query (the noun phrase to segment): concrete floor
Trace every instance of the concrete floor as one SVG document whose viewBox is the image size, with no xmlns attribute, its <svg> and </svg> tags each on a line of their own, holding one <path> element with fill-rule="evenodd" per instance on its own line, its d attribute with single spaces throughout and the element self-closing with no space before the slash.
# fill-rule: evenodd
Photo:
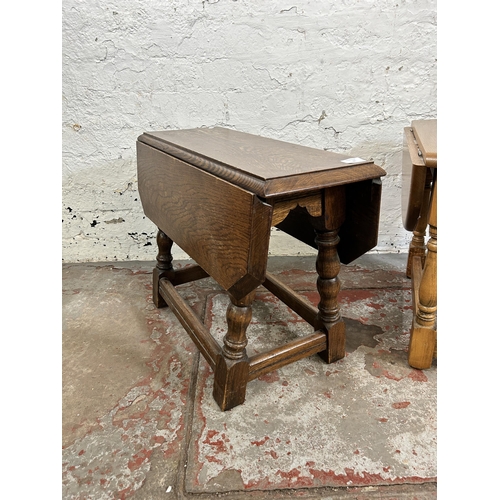
<svg viewBox="0 0 500 500">
<path fill-rule="evenodd" d="M 151 283 L 152 262 L 69 264 L 63 265 L 63 421 L 62 482 L 64 499 L 199 499 L 212 498 L 401 499 L 424 500 L 437 498 L 436 433 L 436 361 L 429 370 L 419 371 L 408 366 L 406 356 L 412 312 L 410 282 L 405 276 L 406 255 L 367 255 L 342 268 L 340 301 L 347 328 L 347 357 L 329 366 L 315 355 L 249 382 L 245 404 L 223 413 L 212 399 L 212 372 L 169 308 L 157 310 L 152 303 Z M 259 290 L 254 306 L 247 350 L 251 355 L 310 331 L 310 327 L 264 289 Z M 218 340 L 224 335 L 227 296 L 210 278 L 178 288 Z M 315 257 L 271 257 L 268 269 L 316 304 Z"/>
</svg>

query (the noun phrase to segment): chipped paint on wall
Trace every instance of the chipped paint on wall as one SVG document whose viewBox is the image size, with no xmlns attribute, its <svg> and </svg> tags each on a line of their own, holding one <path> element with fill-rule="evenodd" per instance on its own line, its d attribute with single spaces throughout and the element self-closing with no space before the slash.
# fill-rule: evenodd
<svg viewBox="0 0 500 500">
<path fill-rule="evenodd" d="M 63 3 L 63 197 L 62 220 L 63 256 L 65 261 L 148 260 L 155 258 L 155 226 L 144 217 L 137 189 L 135 140 L 144 131 L 220 126 L 373 160 L 385 170 L 378 252 L 395 252 L 406 250 L 410 235 L 402 227 L 400 211 L 402 132 L 413 119 L 436 118 L 436 0 L 396 2 L 387 0 L 330 2 L 323 0 L 292 5 L 285 1 L 253 2 L 246 0 L 143 2 L 84 2 L 69 0 Z M 274 230 L 271 241 L 270 254 L 312 254 L 311 249 Z M 174 258 L 186 258 L 181 250 L 174 246 Z"/>
</svg>

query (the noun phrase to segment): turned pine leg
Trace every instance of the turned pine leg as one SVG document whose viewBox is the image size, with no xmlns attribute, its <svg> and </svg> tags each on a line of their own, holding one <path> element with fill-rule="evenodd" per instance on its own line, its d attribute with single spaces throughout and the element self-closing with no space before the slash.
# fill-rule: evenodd
<svg viewBox="0 0 500 500">
<path fill-rule="evenodd" d="M 249 362 L 246 351 L 247 340 L 246 330 L 251 320 L 252 314 L 251 304 L 255 295 L 255 290 L 239 301 L 230 295 L 231 302 L 228 307 L 226 316 L 227 316 L 228 331 L 224 338 L 222 352 L 217 358 L 214 379 L 213 397 L 223 411 L 228 410 L 245 402 L 246 388 L 249 377 Z"/>
<path fill-rule="evenodd" d="M 159 292 L 159 285 L 160 279 L 165 278 L 172 279 L 174 272 L 172 264 L 172 256 L 171 251 L 173 242 L 164 232 L 159 229 L 157 235 L 158 254 L 156 258 L 157 262 L 156 266 L 153 270 L 153 301 L 156 307 L 160 308 L 165 307 L 168 306 Z"/>
<path fill-rule="evenodd" d="M 417 220 L 417 225 L 413 233 L 412 241 L 411 241 L 409 249 L 408 256 L 406 274 L 408 278 L 412 278 L 413 257 L 420 257 L 421 267 L 425 265 L 426 251 L 425 239 L 427 227 L 427 220 L 422 216 Z"/>
<path fill-rule="evenodd" d="M 432 195 L 429 223 L 429 231 L 430 237 L 427 246 L 427 254 L 415 304 L 414 318 L 410 335 L 408 359 L 410 366 L 420 369 L 430 368 L 436 347 L 437 335 L 436 327 L 437 309 L 437 180 Z"/>
<path fill-rule="evenodd" d="M 431 189 L 432 175 L 430 169 L 427 169 L 427 174 L 424 191 L 421 211 L 414 230 L 412 240 L 409 247 L 406 274 L 408 278 L 412 277 L 413 258 L 417 255 L 420 259 L 422 268 L 424 267 L 426 255 L 426 248 L 425 239 L 428 222 L 428 212 Z"/>
<path fill-rule="evenodd" d="M 318 274 L 317 283 L 317 288 L 320 296 L 318 319 L 321 326 L 326 330 L 327 336 L 327 349 L 318 354 L 328 363 L 341 359 L 345 356 L 345 324 L 341 318 L 339 305 L 337 299 L 340 288 L 340 282 L 338 278 L 338 274 L 340 270 L 340 261 L 337 252 L 337 246 L 339 242 L 338 231 L 333 229 L 332 231 L 322 232 L 317 231 L 316 243 L 318 247 L 318 253 L 316 263 L 316 269 Z"/>
</svg>

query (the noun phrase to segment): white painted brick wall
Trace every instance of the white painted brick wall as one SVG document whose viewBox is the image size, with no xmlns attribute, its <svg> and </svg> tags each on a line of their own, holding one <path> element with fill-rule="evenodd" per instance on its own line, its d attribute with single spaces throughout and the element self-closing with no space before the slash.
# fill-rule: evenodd
<svg viewBox="0 0 500 500">
<path fill-rule="evenodd" d="M 143 215 L 137 188 L 135 139 L 144 131 L 190 128 L 215 125 L 371 159 L 388 171 L 384 180 L 378 252 L 406 251 L 410 236 L 402 227 L 400 209 L 402 133 L 411 120 L 436 117 L 437 78 L 436 73 L 436 0 L 345 0 L 341 1 L 229 0 L 97 1 L 65 0 L 63 6 L 63 255 L 65 262 L 149 259 L 156 257 L 155 228 Z M 272 233 L 271 254 L 315 253 L 281 233 Z M 186 258 L 181 250 L 174 246 L 174 258 Z"/>
</svg>

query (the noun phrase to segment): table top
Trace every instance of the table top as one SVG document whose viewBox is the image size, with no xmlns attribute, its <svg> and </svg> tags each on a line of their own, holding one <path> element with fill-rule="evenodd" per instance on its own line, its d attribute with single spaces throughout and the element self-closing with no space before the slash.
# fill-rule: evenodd
<svg viewBox="0 0 500 500">
<path fill-rule="evenodd" d="M 415 231 L 423 207 L 429 203 L 429 191 L 433 176 L 433 169 L 437 169 L 437 119 L 428 119 L 426 120 L 415 120 L 411 122 L 411 127 L 404 127 L 403 144 L 402 179 L 401 202 L 403 226 L 409 231 Z"/>
<path fill-rule="evenodd" d="M 194 129 L 148 132 L 141 135 L 137 140 L 225 179 L 258 195 L 268 197 L 300 192 L 305 192 L 320 188 L 378 178 L 387 173 L 371 161 L 295 144 L 219 127 Z"/>
<path fill-rule="evenodd" d="M 437 167 L 437 119 L 428 119 L 426 120 L 416 120 L 412 121 L 411 126 L 412 130 L 421 152 L 426 167 Z"/>
</svg>

